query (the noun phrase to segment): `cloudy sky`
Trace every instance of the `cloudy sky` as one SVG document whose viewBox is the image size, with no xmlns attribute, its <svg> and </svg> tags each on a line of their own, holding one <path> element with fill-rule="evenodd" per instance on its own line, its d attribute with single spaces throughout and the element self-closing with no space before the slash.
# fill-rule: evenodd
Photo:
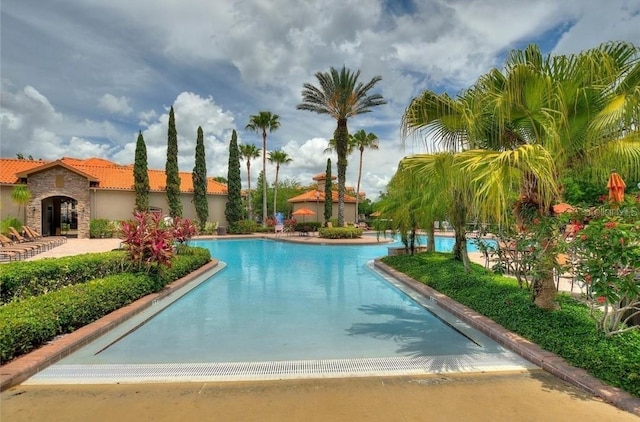
<svg viewBox="0 0 640 422">
<path fill-rule="evenodd" d="M 174 105 L 179 142 L 179 164 L 182 171 L 192 171 L 197 127 L 204 127 L 208 175 L 226 177 L 230 131 L 237 129 L 240 143 L 263 144 L 259 135 L 244 130 L 250 116 L 264 109 L 280 115 L 281 128 L 268 135 L 268 150 L 282 149 L 295 160 L 281 169 L 281 177 L 309 184 L 313 175 L 324 172 L 329 156 L 323 153 L 336 125 L 329 117 L 298 110 L 303 82 L 317 83 L 314 73 L 344 66 L 361 72 L 362 82 L 380 74 L 382 80 L 372 92 L 380 92 L 389 103 L 349 121 L 350 132 L 363 129 L 380 137 L 379 151 L 365 151 L 362 188 L 374 201 L 387 184 L 402 156 L 423 151 L 422 143 L 411 138 L 403 143 L 399 129 L 400 117 L 412 98 L 425 89 L 455 94 L 493 67 L 501 68 L 508 51 L 537 42 L 545 53 L 562 54 L 578 52 L 611 40 L 626 40 L 640 45 L 640 0 L 282 0 L 3 0 L 0 6 L 1 156 L 11 158 L 20 153 L 42 159 L 103 157 L 124 164 L 133 162 L 137 134 L 140 129 L 146 141 L 150 167 L 163 169 L 166 158 L 168 107 Z M 351 156 L 346 183 L 356 186 L 358 155 Z M 261 159 L 252 164 L 253 181 L 261 169 Z M 275 169 L 267 164 L 267 176 L 272 182 Z"/>
</svg>

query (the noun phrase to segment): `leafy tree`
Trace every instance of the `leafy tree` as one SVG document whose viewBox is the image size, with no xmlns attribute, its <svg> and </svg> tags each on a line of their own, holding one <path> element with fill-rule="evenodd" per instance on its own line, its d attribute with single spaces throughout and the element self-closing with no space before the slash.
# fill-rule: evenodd
<svg viewBox="0 0 640 422">
<path fill-rule="evenodd" d="M 251 160 L 260 156 L 261 150 L 253 144 L 240 144 L 239 147 L 240 152 L 240 156 L 246 159 L 247 174 L 248 186 L 247 196 L 248 210 L 248 214 L 249 218 L 253 218 L 252 208 L 251 193 L 251 173 L 250 168 L 251 164 Z"/>
<path fill-rule="evenodd" d="M 387 103 L 380 94 L 367 94 L 381 79 L 380 75 L 375 77 L 365 84 L 358 82 L 360 71 L 352 72 L 344 67 L 339 71 L 332 67 L 329 72 L 317 72 L 315 75 L 319 83 L 320 88 L 316 87 L 309 83 L 304 83 L 302 94 L 303 102 L 297 105 L 297 109 L 310 111 L 322 114 L 327 114 L 337 121 L 337 127 L 334 133 L 338 162 L 338 225 L 344 225 L 344 199 L 349 137 L 347 124 L 349 118 L 363 113 L 370 112 L 372 107 Z"/>
<path fill-rule="evenodd" d="M 278 177 L 281 164 L 287 164 L 293 161 L 288 155 L 287 153 L 281 150 L 271 151 L 269 154 L 269 163 L 276 163 L 276 172 L 274 185 L 273 214 L 275 215 L 277 211 L 277 199 Z"/>
<path fill-rule="evenodd" d="M 237 135 L 235 130 L 233 130 L 229 146 L 228 174 L 227 178 L 228 182 L 228 200 L 225 207 L 225 216 L 230 226 L 238 222 L 243 219 L 243 210 L 241 194 L 240 154 L 237 142 Z"/>
<path fill-rule="evenodd" d="M 266 143 L 267 135 L 267 131 L 272 132 L 276 130 L 280 127 L 279 116 L 268 111 L 261 111 L 256 115 L 250 116 L 250 120 L 244 129 L 247 129 L 257 133 L 261 133 L 263 142 L 262 152 L 263 164 L 262 172 L 266 175 L 266 160 L 267 148 Z M 263 186 L 263 200 L 262 209 L 263 207 L 262 221 L 263 227 L 266 227 L 267 213 L 267 186 L 266 182 Z"/>
<path fill-rule="evenodd" d="M 257 178 L 256 187 L 255 192 L 256 190 L 256 195 L 252 198 L 253 204 L 253 209 L 261 211 L 257 215 L 264 215 L 264 213 L 262 212 L 264 204 L 268 204 L 268 189 L 263 188 L 266 184 L 264 176 L 264 172 L 260 171 Z M 267 201 L 264 201 L 265 191 L 267 195 Z"/>
<path fill-rule="evenodd" d="M 182 204 L 180 196 L 180 182 L 178 162 L 178 152 L 177 133 L 173 105 L 170 109 L 168 127 L 168 142 L 166 168 L 166 191 L 169 207 L 169 213 L 171 217 L 175 217 L 182 216 Z"/>
<path fill-rule="evenodd" d="M 327 159 L 327 164 L 325 174 L 325 188 L 324 192 L 325 196 L 324 211 L 324 215 L 325 225 L 331 219 L 333 210 L 332 187 L 331 161 L 331 159 Z"/>
<path fill-rule="evenodd" d="M 363 156 L 364 150 L 367 149 L 377 150 L 379 147 L 377 134 L 371 133 L 367 133 L 363 130 L 359 130 L 354 134 L 350 136 L 352 145 L 353 143 L 360 153 L 358 176 L 356 188 L 355 221 L 358 222 L 359 218 L 360 185 L 362 172 Z"/>
<path fill-rule="evenodd" d="M 227 184 L 228 182 L 227 178 L 223 176 L 216 176 L 212 177 L 213 180 L 220 183 Z"/>
<path fill-rule="evenodd" d="M 197 138 L 195 154 L 195 166 L 192 173 L 192 177 L 194 190 L 194 204 L 199 224 L 200 230 L 204 230 L 209 214 L 207 196 L 207 176 L 203 131 L 201 127 L 198 127 L 197 134 Z"/>
<path fill-rule="evenodd" d="M 138 136 L 136 144 L 135 159 L 133 171 L 134 175 L 135 203 L 135 211 L 147 211 L 149 208 L 149 197 L 150 185 L 148 171 L 148 167 L 146 145 L 140 130 Z"/>
</svg>

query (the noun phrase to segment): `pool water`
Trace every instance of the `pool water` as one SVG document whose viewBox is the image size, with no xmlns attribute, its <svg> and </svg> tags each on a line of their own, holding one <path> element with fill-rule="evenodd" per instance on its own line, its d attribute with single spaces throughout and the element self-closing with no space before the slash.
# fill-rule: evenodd
<svg viewBox="0 0 640 422">
<path fill-rule="evenodd" d="M 89 383 L 173 381 L 302 377 L 347 374 L 344 376 L 386 374 L 425 373 L 425 367 L 460 371 L 464 366 L 469 371 L 522 369 L 527 363 L 393 279 L 373 270 L 372 259 L 386 255 L 388 244 L 348 246 L 310 245 L 259 239 L 227 240 L 193 241 L 194 245 L 208 248 L 213 256 L 224 262 L 223 268 L 172 302 L 168 301 L 159 313 L 152 307 L 33 377 L 27 383 Z"/>
</svg>

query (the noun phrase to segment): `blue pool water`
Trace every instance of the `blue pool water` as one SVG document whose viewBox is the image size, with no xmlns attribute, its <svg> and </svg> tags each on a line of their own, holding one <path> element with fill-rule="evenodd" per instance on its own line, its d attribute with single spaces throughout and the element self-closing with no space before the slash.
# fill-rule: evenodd
<svg viewBox="0 0 640 422">
<path fill-rule="evenodd" d="M 421 356 L 469 354 L 483 349 L 392 285 L 366 265 L 374 258 L 386 255 L 388 244 L 360 246 L 305 245 L 259 239 L 195 241 L 195 245 L 208 248 L 213 256 L 226 263 L 226 268 L 210 278 L 135 330 L 97 353 L 80 353 L 67 359 L 75 363 L 135 363 L 208 362 L 248 362 L 252 361 L 362 358 L 392 356 Z"/>
</svg>

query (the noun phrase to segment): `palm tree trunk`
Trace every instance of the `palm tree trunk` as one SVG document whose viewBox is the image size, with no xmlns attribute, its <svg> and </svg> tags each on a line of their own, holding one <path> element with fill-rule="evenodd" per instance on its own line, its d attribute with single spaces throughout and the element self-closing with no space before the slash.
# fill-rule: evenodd
<svg viewBox="0 0 640 422">
<path fill-rule="evenodd" d="M 451 223 L 453 227 L 455 240 L 453 251 L 454 259 L 463 262 L 465 271 L 469 272 L 470 268 L 467 246 L 466 231 L 466 208 L 463 201 L 459 200 L 460 193 L 456 191 L 455 195 L 457 204 L 452 214 L 452 219 Z"/>
<path fill-rule="evenodd" d="M 278 163 L 276 166 L 275 182 L 274 187 L 274 194 L 273 209 L 274 217 L 276 216 L 277 210 L 277 191 L 278 181 L 279 169 L 280 165 Z"/>
<path fill-rule="evenodd" d="M 338 173 L 338 224 L 340 227 L 344 226 L 344 203 L 345 185 L 347 162 L 348 138 L 347 119 L 341 118 L 338 121 L 337 129 L 334 133 L 334 138 L 336 142 L 336 148 L 338 159 L 337 165 Z"/>
<path fill-rule="evenodd" d="M 431 222 L 427 225 L 426 231 L 427 243 L 427 252 L 435 252 L 435 233 L 434 224 L 435 223 Z"/>
<path fill-rule="evenodd" d="M 251 191 L 251 186 L 250 167 L 250 163 L 248 159 L 247 161 L 247 168 L 248 188 L 248 192 L 247 196 L 248 200 L 248 218 L 252 220 L 252 212 Z"/>
<path fill-rule="evenodd" d="M 262 155 L 263 167 L 263 203 L 262 222 L 262 226 L 266 228 L 267 212 L 267 189 L 266 166 L 266 156 L 267 152 L 266 147 L 266 142 L 267 134 L 264 128 L 262 133 L 263 141 Z"/>
<path fill-rule="evenodd" d="M 361 180 L 362 168 L 363 155 L 364 147 L 360 147 L 360 156 L 359 169 L 357 182 L 356 193 L 355 214 L 355 219 L 354 221 L 357 225 L 359 218 L 359 209 L 358 211 L 359 201 L 360 184 Z"/>
</svg>

